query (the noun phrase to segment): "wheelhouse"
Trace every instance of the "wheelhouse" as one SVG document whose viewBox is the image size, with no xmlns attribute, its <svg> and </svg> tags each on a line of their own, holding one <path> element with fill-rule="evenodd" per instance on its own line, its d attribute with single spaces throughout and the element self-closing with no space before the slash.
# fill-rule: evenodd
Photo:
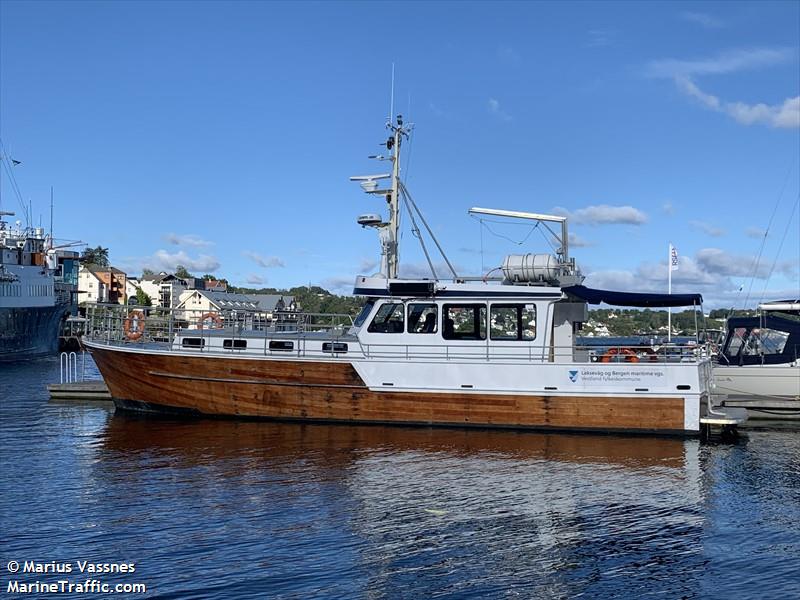
<svg viewBox="0 0 800 600">
<path fill-rule="evenodd" d="M 797 362 L 800 355 L 800 320 L 794 320 L 774 315 L 765 315 L 758 317 L 741 317 L 729 319 L 727 324 L 728 330 L 720 355 L 720 364 L 742 365 L 781 364 Z"/>
</svg>

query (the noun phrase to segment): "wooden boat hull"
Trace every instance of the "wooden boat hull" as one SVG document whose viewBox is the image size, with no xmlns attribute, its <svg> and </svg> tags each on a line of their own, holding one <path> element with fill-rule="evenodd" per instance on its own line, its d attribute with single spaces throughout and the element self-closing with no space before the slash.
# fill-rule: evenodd
<svg viewBox="0 0 800 600">
<path fill-rule="evenodd" d="M 208 416 L 361 423 L 402 424 L 605 431 L 650 432 L 693 435 L 699 432 L 686 429 L 684 414 L 686 402 L 683 397 L 623 397 L 606 395 L 485 393 L 477 391 L 449 392 L 418 392 L 369 389 L 350 362 L 342 360 L 280 360 L 260 357 L 244 358 L 189 356 L 173 353 L 148 353 L 91 345 L 90 350 L 118 408 Z"/>
</svg>

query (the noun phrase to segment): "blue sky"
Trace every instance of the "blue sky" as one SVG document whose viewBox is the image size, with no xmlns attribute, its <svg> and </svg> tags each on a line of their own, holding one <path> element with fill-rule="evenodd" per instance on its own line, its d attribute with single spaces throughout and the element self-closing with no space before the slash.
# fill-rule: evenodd
<svg viewBox="0 0 800 600">
<path fill-rule="evenodd" d="M 144 267 L 170 269 L 180 262 L 197 274 L 211 272 L 242 285 L 292 286 L 313 283 L 346 293 L 357 273 L 373 273 L 379 248 L 374 234 L 355 225 L 357 214 L 382 210 L 382 202 L 363 194 L 348 176 L 382 172 L 386 164 L 366 160 L 384 139 L 392 62 L 396 65 L 395 109 L 416 125 L 403 167 L 408 186 L 461 274 L 497 266 L 505 253 L 548 251 L 547 241 L 535 231 L 521 247 L 504 239 L 525 239 L 528 228 L 492 223 L 484 227 L 466 214 L 471 205 L 570 215 L 573 251 L 591 286 L 632 290 L 666 290 L 667 243 L 674 242 L 681 256 L 673 290 L 703 292 L 709 306 L 738 306 L 758 300 L 800 295 L 800 2 L 690 3 L 500 3 L 16 2 L 4 0 L 0 6 L 0 134 L 7 154 L 22 162 L 13 172 L 36 220 L 48 221 L 50 185 L 56 189 L 56 236 L 109 247 L 113 264 L 136 275 Z M 424 259 L 406 226 L 400 260 L 407 274 L 423 273 Z M 20 209 L 4 175 L 2 209 Z"/>
</svg>

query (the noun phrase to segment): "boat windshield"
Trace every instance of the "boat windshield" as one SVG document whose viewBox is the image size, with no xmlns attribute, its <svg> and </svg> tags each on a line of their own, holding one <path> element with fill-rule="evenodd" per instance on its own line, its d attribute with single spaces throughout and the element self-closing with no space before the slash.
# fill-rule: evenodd
<svg viewBox="0 0 800 600">
<path fill-rule="evenodd" d="M 371 312 L 375 304 L 376 299 L 370 298 L 363 306 L 359 314 L 354 321 L 353 324 L 354 327 L 358 327 L 362 326 Z"/>
</svg>

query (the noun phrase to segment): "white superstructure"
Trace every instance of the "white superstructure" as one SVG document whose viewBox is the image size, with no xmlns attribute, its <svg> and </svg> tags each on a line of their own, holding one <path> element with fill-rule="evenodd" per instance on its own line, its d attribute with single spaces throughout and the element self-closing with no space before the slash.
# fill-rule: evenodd
<svg viewBox="0 0 800 600">
<path fill-rule="evenodd" d="M 54 272 L 47 263 L 47 239 L 42 228 L 24 228 L 18 220 L 12 227 L 3 220 L 2 216 L 12 216 L 14 213 L 0 213 L 0 308 L 53 307 L 56 302 Z"/>
</svg>

